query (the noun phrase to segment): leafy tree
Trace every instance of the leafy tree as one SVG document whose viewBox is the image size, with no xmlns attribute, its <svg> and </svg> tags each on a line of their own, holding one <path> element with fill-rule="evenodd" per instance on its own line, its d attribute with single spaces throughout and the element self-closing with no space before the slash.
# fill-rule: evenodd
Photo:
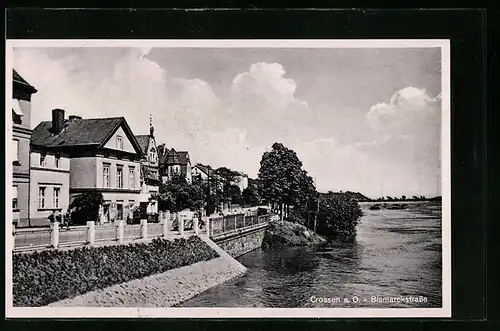
<svg viewBox="0 0 500 331">
<path fill-rule="evenodd" d="M 253 184 L 249 184 L 249 186 L 243 190 L 242 195 L 244 202 L 245 205 L 255 206 L 260 204 L 261 202 L 261 198 L 258 192 L 258 188 L 257 185 Z"/>
<path fill-rule="evenodd" d="M 86 192 L 76 196 L 69 206 L 69 209 L 73 210 L 71 217 L 73 223 L 79 225 L 85 225 L 89 221 L 97 221 L 99 217 L 99 212 L 100 208 L 104 203 L 103 195 L 99 192 Z"/>
<path fill-rule="evenodd" d="M 164 210 L 169 210 L 172 212 L 176 212 L 184 210 L 184 209 L 199 210 L 206 204 L 206 191 L 203 184 L 199 181 L 194 181 L 192 185 L 190 185 L 182 174 L 174 174 L 167 182 L 161 184 L 158 199 L 159 209 Z"/>
<path fill-rule="evenodd" d="M 229 198 L 232 204 L 237 204 L 241 206 L 243 205 L 243 199 L 241 191 L 239 186 L 232 184 L 234 185 L 230 185 L 229 190 Z"/>
<path fill-rule="evenodd" d="M 290 205 L 297 204 L 299 197 L 299 192 L 301 188 L 301 180 L 303 180 L 302 163 L 298 158 L 296 154 L 293 150 L 286 148 L 282 143 L 273 143 L 272 150 L 264 153 L 260 162 L 259 179 L 259 187 L 260 195 L 265 199 L 269 201 L 280 205 L 280 215 L 283 216 L 283 205 L 286 205 L 285 210 Z"/>
<path fill-rule="evenodd" d="M 231 193 L 235 193 L 234 186 L 237 181 L 237 179 L 240 174 L 237 172 L 232 170 L 225 167 L 220 167 L 214 171 L 214 179 L 222 181 L 222 187 L 221 192 L 222 198 L 222 202 L 226 203 L 230 203 L 233 197 Z M 241 196 L 241 191 L 240 194 Z"/>
<path fill-rule="evenodd" d="M 356 233 L 356 227 L 359 223 L 359 219 L 362 215 L 361 209 L 357 201 L 346 195 L 342 194 L 335 194 L 331 192 L 319 195 L 319 211 L 317 217 L 317 231 L 319 234 L 337 236 L 354 236 Z"/>
<path fill-rule="evenodd" d="M 405 201 L 406 200 L 406 196 L 404 195 L 402 195 L 401 200 Z"/>
<path fill-rule="evenodd" d="M 393 198 L 391 196 L 387 196 L 387 200 L 389 201 L 393 201 Z"/>
</svg>

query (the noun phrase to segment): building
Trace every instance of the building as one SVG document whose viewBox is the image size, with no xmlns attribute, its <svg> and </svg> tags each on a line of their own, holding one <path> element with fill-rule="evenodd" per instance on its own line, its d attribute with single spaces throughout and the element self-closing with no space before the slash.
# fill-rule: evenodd
<svg viewBox="0 0 500 331">
<path fill-rule="evenodd" d="M 237 185 L 242 193 L 248 186 L 248 175 L 244 174 L 245 173 L 240 173 L 240 175 L 236 176 L 235 181 L 234 179 L 233 185 Z"/>
<path fill-rule="evenodd" d="M 160 164 L 159 168 L 161 177 L 164 183 L 170 178 L 171 178 L 173 174 L 178 173 L 184 175 L 188 183 L 192 184 L 192 174 L 191 163 L 188 151 L 177 151 L 173 148 L 169 150 L 164 144 L 159 147 Z"/>
<path fill-rule="evenodd" d="M 199 163 L 192 167 L 192 176 L 193 180 L 195 178 L 202 180 L 207 180 L 209 175 L 209 170 L 210 172 L 214 171 L 210 169 L 210 167 Z"/>
<path fill-rule="evenodd" d="M 142 208 L 144 208 L 149 215 L 158 213 L 158 201 L 153 197 L 159 193 L 160 180 L 159 171 L 159 160 L 157 146 L 154 135 L 154 128 L 150 122 L 150 135 L 141 135 L 135 136 L 138 142 L 142 152 L 140 178 L 141 191 L 139 201 Z"/>
<path fill-rule="evenodd" d="M 140 181 L 140 173 L 141 161 L 143 153 L 137 140 L 123 117 L 85 119 L 75 116 L 69 116 L 69 120 L 65 118 L 64 110 L 54 109 L 52 113 L 52 121 L 41 122 L 33 131 L 31 142 L 33 150 L 34 165 L 44 154 L 47 162 L 58 155 L 63 159 L 69 159 L 69 201 L 79 194 L 89 192 L 101 192 L 105 202 L 101 208 L 99 221 L 104 223 L 116 220 L 122 220 L 128 218 L 130 207 L 136 205 L 140 199 L 141 188 Z M 40 212 L 44 212 L 46 199 L 52 188 L 52 192 L 61 177 L 57 177 L 52 181 L 32 183 L 32 192 L 36 193 L 34 201 Z M 51 171 L 55 172 L 55 166 L 51 166 Z M 61 194 L 66 191 L 61 187 Z"/>
<path fill-rule="evenodd" d="M 30 226 L 29 220 L 30 208 L 29 204 L 30 198 L 30 141 L 32 132 L 31 129 L 31 96 L 38 91 L 25 80 L 13 69 L 12 111 L 12 136 L 11 145 L 13 173 L 12 196 L 12 200 L 13 222 L 19 226 Z"/>
</svg>

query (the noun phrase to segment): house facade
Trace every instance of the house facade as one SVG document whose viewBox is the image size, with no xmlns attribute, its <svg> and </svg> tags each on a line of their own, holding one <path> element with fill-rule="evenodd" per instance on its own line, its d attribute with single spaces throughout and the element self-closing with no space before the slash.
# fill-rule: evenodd
<svg viewBox="0 0 500 331">
<path fill-rule="evenodd" d="M 30 184 L 30 201 L 30 222 L 31 226 L 40 226 L 49 224 L 48 218 L 51 213 L 56 210 L 64 214 L 68 209 L 69 203 L 70 165 L 70 159 L 68 154 L 59 152 L 39 146 L 31 145 Z"/>
<path fill-rule="evenodd" d="M 139 202 L 141 190 L 140 173 L 142 152 L 138 142 L 127 123 L 123 117 L 83 119 L 74 115 L 65 120 L 64 110 L 56 109 L 52 111 L 52 121 L 41 122 L 33 131 L 31 143 L 36 160 L 35 152 L 46 156 L 46 162 L 50 162 L 51 156 L 60 156 L 63 160 L 67 158 L 69 162 L 69 204 L 75 196 L 87 192 L 101 192 L 105 201 L 100 210 L 99 222 L 106 223 L 116 220 L 125 220 L 130 215 L 129 210 Z M 38 208 L 43 200 L 43 183 L 39 183 L 32 190 L 37 193 Z"/>
<path fill-rule="evenodd" d="M 187 182 L 190 184 L 192 183 L 192 169 L 189 154 L 187 151 L 177 151 L 172 148 L 170 150 L 163 145 L 160 149 L 161 153 L 160 158 L 160 175 L 164 183 L 169 179 L 175 174 L 181 174 L 185 177 Z"/>
<path fill-rule="evenodd" d="M 30 210 L 30 141 L 32 132 L 31 127 L 31 96 L 38 91 L 25 80 L 13 69 L 12 111 L 12 139 L 10 142 L 10 149 L 12 157 L 12 169 L 13 173 L 12 192 L 12 211 L 13 221 L 18 227 L 30 226 L 29 218 Z"/>
<path fill-rule="evenodd" d="M 150 135 L 138 135 L 136 138 L 140 146 L 143 155 L 141 159 L 140 176 L 140 182 L 141 190 L 139 200 L 139 205 L 146 210 L 147 215 L 154 215 L 158 213 L 158 204 L 157 199 L 153 197 L 159 193 L 160 180 L 159 169 L 159 159 L 157 146 L 154 135 L 154 128 L 151 123 L 150 128 Z"/>
</svg>

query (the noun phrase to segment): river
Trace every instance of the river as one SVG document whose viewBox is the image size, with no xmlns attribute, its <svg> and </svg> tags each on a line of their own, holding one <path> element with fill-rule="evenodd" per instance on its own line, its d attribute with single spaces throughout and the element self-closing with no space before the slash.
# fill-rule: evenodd
<svg viewBox="0 0 500 331">
<path fill-rule="evenodd" d="M 442 280 L 441 219 L 441 205 L 436 203 L 410 203 L 407 210 L 369 210 L 367 205 L 362 205 L 364 214 L 358 227 L 356 239 L 349 241 L 335 241 L 323 248 L 296 248 L 255 250 L 236 259 L 248 268 L 248 272 L 244 275 L 209 290 L 180 305 L 182 307 L 263 307 L 282 308 L 305 307 L 362 307 L 381 308 L 404 307 L 412 308 L 421 307 L 441 307 Z M 395 300 L 387 301 L 391 298 L 405 298 L 399 302 Z"/>
</svg>

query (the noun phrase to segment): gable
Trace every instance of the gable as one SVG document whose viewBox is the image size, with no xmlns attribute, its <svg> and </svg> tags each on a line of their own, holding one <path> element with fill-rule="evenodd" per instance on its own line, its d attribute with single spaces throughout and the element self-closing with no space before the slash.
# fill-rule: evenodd
<svg viewBox="0 0 500 331">
<path fill-rule="evenodd" d="M 148 162 L 156 164 L 158 164 L 159 160 L 159 156 L 158 151 L 154 137 L 150 137 L 147 146 L 146 153 Z"/>
<path fill-rule="evenodd" d="M 123 125 L 122 125 L 117 128 L 117 129 L 106 142 L 104 145 L 104 149 L 105 148 L 113 150 L 120 150 L 126 152 L 135 154 L 137 152 L 132 141 L 133 137 L 132 139 L 125 131 L 123 127 Z M 118 146 L 118 142 L 120 136 L 121 138 L 123 148 L 121 150 Z"/>
</svg>

